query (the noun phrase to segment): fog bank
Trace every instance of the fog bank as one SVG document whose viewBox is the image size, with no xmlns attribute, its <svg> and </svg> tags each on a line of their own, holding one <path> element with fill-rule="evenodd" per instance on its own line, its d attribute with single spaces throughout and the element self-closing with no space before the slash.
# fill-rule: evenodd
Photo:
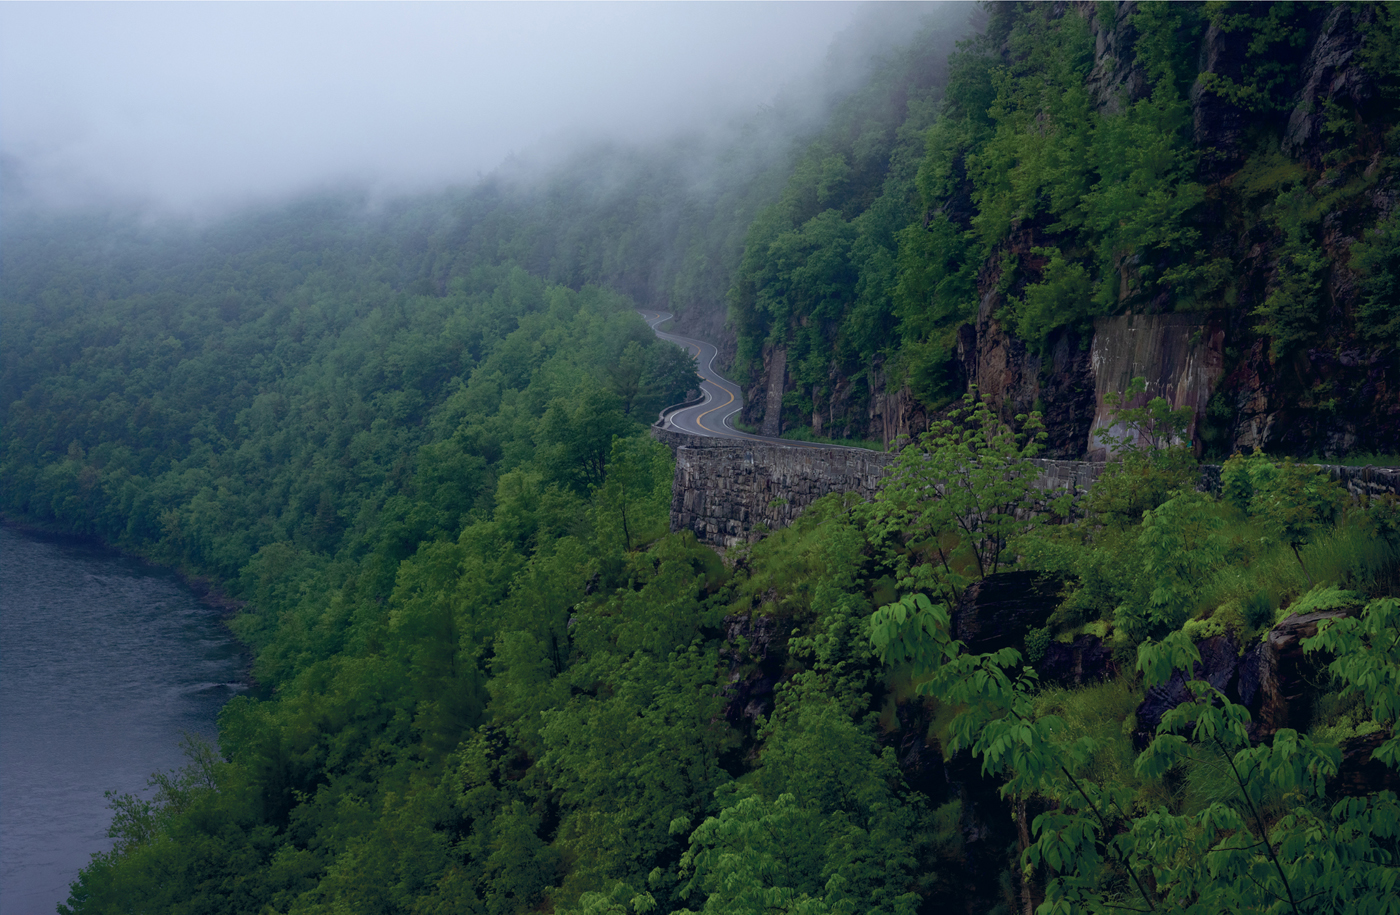
<svg viewBox="0 0 1400 915">
<path fill-rule="evenodd" d="M 6 201 L 65 206 L 114 203 L 185 213 L 222 209 L 349 182 L 399 192 L 472 181 L 512 156 L 536 157 L 602 140 L 644 143 L 744 117 L 779 98 L 819 97 L 843 71 L 858 67 L 868 47 L 897 37 L 918 9 L 910 4 L 879 8 L 849 3 L 579 4 L 99 4 L 0 4 L 0 177 Z M 832 41 L 844 28 L 848 47 L 829 57 Z"/>
</svg>

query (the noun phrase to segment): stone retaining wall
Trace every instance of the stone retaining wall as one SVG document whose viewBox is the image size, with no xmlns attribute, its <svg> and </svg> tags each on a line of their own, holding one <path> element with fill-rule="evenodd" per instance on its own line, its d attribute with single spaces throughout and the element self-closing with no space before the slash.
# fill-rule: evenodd
<svg viewBox="0 0 1400 915">
<path fill-rule="evenodd" d="M 764 531 L 786 527 L 815 500 L 830 493 L 854 492 L 867 501 L 873 497 L 888 465 L 896 459 L 896 454 L 849 448 L 814 448 L 696 436 L 656 427 L 652 431 L 653 437 L 672 447 L 676 457 L 671 513 L 672 530 L 693 530 L 700 541 L 720 549 L 759 539 Z M 1036 460 L 1042 474 L 1037 485 L 1047 491 L 1085 492 L 1103 470 L 1103 462 Z M 1400 493 L 1400 469 L 1326 466 L 1355 496 Z M 1214 491 L 1219 487 L 1220 466 L 1203 465 L 1201 487 Z"/>
</svg>

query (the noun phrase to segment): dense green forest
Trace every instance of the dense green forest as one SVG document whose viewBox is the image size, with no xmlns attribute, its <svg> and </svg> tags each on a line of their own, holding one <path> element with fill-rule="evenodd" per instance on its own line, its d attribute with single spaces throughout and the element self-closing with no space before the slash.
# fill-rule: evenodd
<svg viewBox="0 0 1400 915">
<path fill-rule="evenodd" d="M 1130 310 L 1223 312 L 1231 379 L 1265 377 L 1277 398 L 1309 391 L 1297 451 L 1344 419 L 1370 425 L 1351 444 L 1392 448 L 1397 325 L 1393 221 L 1394 19 L 1385 5 L 996 4 L 966 42 L 948 13 L 877 62 L 814 130 L 769 111 L 722 144 L 585 151 L 544 177 L 497 176 L 467 190 L 371 205 L 355 195 L 320 197 L 207 225 L 168 225 L 119 216 L 14 214 L 0 225 L 0 507 L 11 520 L 87 535 L 209 580 L 241 607 L 229 625 L 253 649 L 256 692 L 224 707 L 217 747 L 191 742 L 186 769 L 155 775 L 148 795 L 112 798 L 114 846 L 82 872 L 63 911 L 71 913 L 502 913 L 1355 912 L 1400 913 L 1400 508 L 1393 497 L 1357 499 L 1317 469 L 1258 452 L 1230 455 L 1210 492 L 1183 431 L 1190 417 L 1136 387 L 1110 398 L 1117 459 L 1080 499 L 1051 499 L 1031 485 L 1030 461 L 1056 439 L 1041 412 L 978 395 L 959 345 L 994 324 L 1030 359 L 1083 348 L 1097 318 Z M 861 400 L 904 390 L 923 418 L 873 502 L 831 494 L 786 528 L 723 556 L 668 527 L 674 459 L 645 427 L 697 385 L 685 353 L 654 338 L 635 308 L 668 306 L 694 327 L 729 315 L 735 373 L 758 385 L 777 346 L 787 354 L 783 415 L 842 436 L 867 431 Z M 1350 53 L 1353 95 L 1317 100 L 1315 133 L 1292 126 L 1318 34 Z M 1215 448 L 1230 449 L 1238 401 L 1222 395 Z"/>
</svg>

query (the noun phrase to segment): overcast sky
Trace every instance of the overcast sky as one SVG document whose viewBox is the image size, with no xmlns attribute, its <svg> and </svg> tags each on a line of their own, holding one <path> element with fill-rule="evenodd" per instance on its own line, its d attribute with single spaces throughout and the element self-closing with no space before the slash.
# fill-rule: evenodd
<svg viewBox="0 0 1400 915">
<path fill-rule="evenodd" d="M 871 12 L 854 3 L 450 3 L 0 3 L 0 152 L 5 156 L 6 188 L 67 202 L 118 199 L 180 209 L 223 207 L 351 179 L 407 191 L 474 179 L 508 158 L 600 136 L 645 141 L 751 112 L 815 75 L 835 34 Z"/>
</svg>

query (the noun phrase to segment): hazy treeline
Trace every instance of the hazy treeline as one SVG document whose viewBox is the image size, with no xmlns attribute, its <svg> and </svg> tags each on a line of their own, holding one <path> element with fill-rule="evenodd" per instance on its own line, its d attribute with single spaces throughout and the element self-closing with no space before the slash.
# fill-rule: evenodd
<svg viewBox="0 0 1400 915">
<path fill-rule="evenodd" d="M 529 463 L 553 482 L 581 492 L 601 478 L 612 436 L 637 432 L 695 385 L 694 371 L 677 348 L 659 344 L 621 296 L 594 288 L 575 291 L 546 283 L 513 266 L 476 266 L 455 277 L 442 296 L 410 292 L 434 243 L 422 241 L 433 214 L 403 213 L 376 223 L 332 203 L 310 205 L 220 228 L 196 240 L 161 240 L 151 256 L 135 237 L 62 239 L 76 261 L 104 244 L 117 250 L 92 254 L 93 263 L 43 261 L 39 240 L 7 246 L 5 364 L 7 505 L 13 510 L 225 577 L 234 576 L 262 546 L 283 541 L 326 554 L 371 548 L 363 538 L 411 492 L 434 509 L 404 520 L 409 545 L 432 532 L 456 531 L 473 510 L 488 512 L 498 479 Z"/>
</svg>

